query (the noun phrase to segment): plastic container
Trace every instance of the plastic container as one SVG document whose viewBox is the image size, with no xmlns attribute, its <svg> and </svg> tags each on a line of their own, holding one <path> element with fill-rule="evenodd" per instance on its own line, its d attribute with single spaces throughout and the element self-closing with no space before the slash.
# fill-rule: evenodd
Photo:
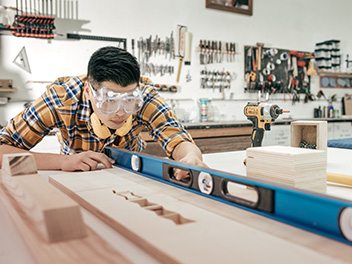
<svg viewBox="0 0 352 264">
<path fill-rule="evenodd" d="M 208 107 L 207 105 L 208 99 L 200 99 L 200 121 L 203 122 L 207 122 L 208 120 Z"/>
</svg>

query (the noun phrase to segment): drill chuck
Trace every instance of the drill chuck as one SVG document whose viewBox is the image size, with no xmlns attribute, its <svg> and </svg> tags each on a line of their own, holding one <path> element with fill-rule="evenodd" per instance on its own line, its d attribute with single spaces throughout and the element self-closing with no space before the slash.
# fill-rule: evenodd
<svg viewBox="0 0 352 264">
<path fill-rule="evenodd" d="M 283 112 L 283 110 L 277 105 L 266 104 L 262 104 L 262 106 L 260 110 L 261 112 L 262 117 L 265 119 L 272 119 L 273 121 L 279 117 Z"/>
<path fill-rule="evenodd" d="M 279 116 L 280 115 L 283 113 L 283 110 L 278 107 L 280 106 L 276 105 L 272 105 L 270 108 L 270 115 L 272 118 L 273 119 L 277 119 Z"/>
</svg>

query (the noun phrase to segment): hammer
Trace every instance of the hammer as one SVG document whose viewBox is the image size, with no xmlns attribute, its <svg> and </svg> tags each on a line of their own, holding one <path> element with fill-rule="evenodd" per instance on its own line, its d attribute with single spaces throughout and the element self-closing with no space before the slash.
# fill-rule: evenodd
<svg viewBox="0 0 352 264">
<path fill-rule="evenodd" d="M 261 60 L 262 52 L 262 48 L 264 45 L 264 43 L 257 42 L 256 44 L 257 48 L 257 70 L 260 71 L 261 71 Z"/>
</svg>

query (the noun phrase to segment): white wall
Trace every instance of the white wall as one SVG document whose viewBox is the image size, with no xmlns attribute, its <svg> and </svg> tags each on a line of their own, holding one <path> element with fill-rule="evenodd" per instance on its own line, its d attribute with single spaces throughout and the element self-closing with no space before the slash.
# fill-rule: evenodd
<svg viewBox="0 0 352 264">
<path fill-rule="evenodd" d="M 234 98 L 226 101 L 213 100 L 212 104 L 215 111 L 215 120 L 244 120 L 243 107 L 247 101 L 254 101 L 258 99 L 256 94 L 247 94 L 243 92 L 244 82 L 243 73 L 244 56 L 243 51 L 245 45 L 254 45 L 258 42 L 263 42 L 268 47 L 308 51 L 314 51 L 315 43 L 331 39 L 341 40 L 342 53 L 351 53 L 352 37 L 347 28 L 352 24 L 350 13 L 352 9 L 352 1 L 346 0 L 254 0 L 253 16 L 248 16 L 205 8 L 205 0 L 133 0 L 125 1 L 99 0 L 79 0 L 73 3 L 73 8 L 70 12 L 70 20 L 61 12 L 54 9 L 58 34 L 77 33 L 103 36 L 127 38 L 129 51 L 131 47 L 131 39 L 145 38 L 157 35 L 163 39 L 175 30 L 177 24 L 186 25 L 193 34 L 192 66 L 182 66 L 180 82 L 181 90 L 178 94 L 165 94 L 164 98 L 171 99 L 203 98 L 216 99 L 223 98 L 219 91 L 200 89 L 200 71 L 205 67 L 199 64 L 199 54 L 195 51 L 200 39 L 236 42 L 238 52 L 235 62 L 210 65 L 207 69 L 227 70 L 236 75 L 229 90 L 225 91 L 225 99 Z M 0 105 L 0 124 L 4 125 L 10 117 L 23 108 L 23 101 L 34 100 L 45 88 L 45 83 L 65 75 L 77 75 L 86 73 L 87 63 L 91 54 L 100 47 L 115 44 L 111 42 L 84 40 L 67 40 L 61 35 L 50 41 L 37 39 L 19 38 L 8 35 L 0 35 L 0 79 L 14 79 L 14 86 L 21 88 L 17 93 L 0 95 L 13 97 L 8 105 Z M 306 104 L 302 101 L 293 105 L 289 101 L 284 103 L 282 94 L 271 97 L 270 102 L 279 104 L 283 108 L 291 110 L 290 115 L 294 118 L 313 118 L 313 107 L 328 105 L 324 100 Z M 12 63 L 23 46 L 26 48 L 32 74 L 28 73 Z M 150 76 L 155 83 L 176 84 L 176 74 L 162 76 Z M 186 119 L 196 103 L 188 100 L 181 100 L 176 103 L 178 109 L 186 109 L 187 114 L 180 119 Z M 323 89 L 327 96 L 337 93 L 340 99 L 345 92 L 352 93 L 352 89 Z M 311 92 L 315 95 L 319 89 L 318 77 L 312 77 Z M 173 64 L 177 73 L 178 59 L 165 62 L 160 58 L 151 58 L 158 63 Z M 7 0 L 0 0 L 0 6 L 14 6 L 15 1 Z M 185 76 L 189 70 L 193 80 L 187 83 Z M 60 6 L 60 0 L 53 0 L 55 6 Z M 334 105 L 340 108 L 340 101 Z"/>
</svg>

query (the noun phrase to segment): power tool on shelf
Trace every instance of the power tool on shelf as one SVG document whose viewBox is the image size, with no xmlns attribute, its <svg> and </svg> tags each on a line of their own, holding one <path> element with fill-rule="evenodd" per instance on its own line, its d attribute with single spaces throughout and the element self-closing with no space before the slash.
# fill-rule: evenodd
<svg viewBox="0 0 352 264">
<path fill-rule="evenodd" d="M 289 113 L 289 111 L 281 109 L 278 105 L 274 104 L 270 104 L 257 102 L 254 103 L 248 102 L 244 109 L 244 113 L 247 117 L 253 124 L 253 129 L 251 137 L 251 147 L 256 147 L 261 146 L 264 134 L 264 131 L 270 131 L 272 122 L 279 117 L 280 114 L 285 113 Z"/>
</svg>

